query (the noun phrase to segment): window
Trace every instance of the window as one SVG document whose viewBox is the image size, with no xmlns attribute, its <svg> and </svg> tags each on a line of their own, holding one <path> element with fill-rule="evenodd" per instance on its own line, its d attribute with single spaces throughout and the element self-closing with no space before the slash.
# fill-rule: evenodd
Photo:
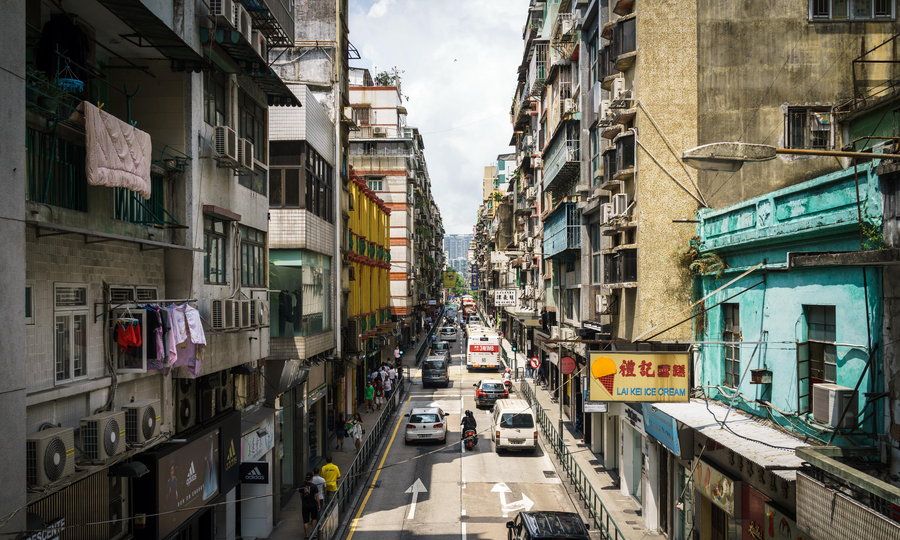
<svg viewBox="0 0 900 540">
<path fill-rule="evenodd" d="M 271 208 L 300 208 L 301 195 L 300 176 L 300 170 L 297 166 L 292 168 L 271 168 L 269 175 L 269 204 Z"/>
<path fill-rule="evenodd" d="M 352 109 L 352 118 L 354 123 L 358 126 L 366 126 L 370 125 L 370 113 L 371 109 L 368 107 L 357 107 Z"/>
<path fill-rule="evenodd" d="M 33 305 L 33 287 L 29 285 L 25 287 L 25 320 L 26 324 L 34 324 Z"/>
<path fill-rule="evenodd" d="M 599 173 L 600 169 L 600 129 L 596 126 L 592 128 L 591 127 L 589 135 L 591 159 L 591 179 L 595 188 L 599 185 L 600 177 Z"/>
<path fill-rule="evenodd" d="M 240 225 L 240 249 L 241 285 L 248 287 L 264 287 L 266 280 L 266 263 L 265 259 L 266 245 L 266 232 Z"/>
<path fill-rule="evenodd" d="M 86 340 L 88 311 L 87 300 L 87 289 L 85 285 L 60 283 L 54 286 L 54 346 L 55 378 L 56 382 L 67 382 L 86 375 Z"/>
<path fill-rule="evenodd" d="M 805 412 L 812 409 L 812 385 L 820 383 L 836 383 L 836 310 L 834 306 L 822 306 L 808 305 L 803 307 L 807 333 L 807 341 L 797 344 L 798 370 L 798 412 Z"/>
<path fill-rule="evenodd" d="M 209 70 L 204 72 L 204 119 L 206 123 L 214 126 L 219 125 L 228 125 L 228 120 L 227 77 L 223 73 Z"/>
<path fill-rule="evenodd" d="M 565 290 L 565 316 L 567 320 L 578 320 L 580 315 L 580 289 L 575 288 Z"/>
<path fill-rule="evenodd" d="M 226 228 L 226 222 L 211 216 L 204 216 L 204 247 L 205 251 L 204 260 L 204 268 L 205 282 L 211 284 L 226 284 L 226 272 L 227 253 L 226 242 L 227 237 Z"/>
<path fill-rule="evenodd" d="M 602 272 L 602 256 L 601 252 L 602 244 L 601 225 L 598 223 L 593 223 L 590 228 L 590 232 L 591 252 L 592 256 L 591 261 L 592 283 L 597 284 L 601 284 L 603 275 Z"/>
<path fill-rule="evenodd" d="M 501 415 L 500 424 L 500 428 L 513 429 L 530 429 L 534 427 L 534 420 L 531 414 L 525 413 L 505 413 Z"/>
<path fill-rule="evenodd" d="M 333 188 L 333 167 L 311 147 L 307 145 L 306 158 L 305 208 L 319 217 L 331 223 L 333 222 L 333 203 L 334 199 Z"/>
<path fill-rule="evenodd" d="M 894 20 L 896 13 L 896 0 L 810 0 L 809 15 L 810 19 L 816 21 L 876 20 Z"/>
<path fill-rule="evenodd" d="M 741 376 L 740 371 L 740 342 L 742 339 L 740 327 L 740 319 L 739 304 L 735 303 L 723 303 L 721 306 L 723 322 L 722 338 L 724 353 L 724 384 L 729 387 L 736 388 L 739 386 Z"/>
<path fill-rule="evenodd" d="M 384 177 L 376 177 L 370 176 L 366 178 L 367 184 L 370 190 L 377 191 L 384 191 Z"/>
<path fill-rule="evenodd" d="M 254 156 L 257 161 L 265 162 L 267 147 L 267 135 L 266 108 L 261 106 L 245 92 L 241 91 L 239 97 L 238 109 L 239 111 L 239 130 L 238 137 L 247 139 L 254 144 Z"/>
<path fill-rule="evenodd" d="M 273 263 L 269 268 L 270 330 L 270 337 L 312 336 L 332 329 L 332 291 L 331 258 L 323 255 L 303 250 L 273 250 L 269 255 Z M 279 261 L 289 259 L 291 266 L 280 265 Z"/>
<path fill-rule="evenodd" d="M 599 34 L 595 31 L 587 42 L 589 58 L 588 56 L 589 66 L 589 81 L 593 82 L 601 80 L 599 73 Z"/>
<path fill-rule="evenodd" d="M 826 149 L 831 147 L 832 133 L 832 123 L 831 115 L 827 107 L 788 107 L 785 124 L 785 140 L 789 148 L 801 148 Z"/>
</svg>

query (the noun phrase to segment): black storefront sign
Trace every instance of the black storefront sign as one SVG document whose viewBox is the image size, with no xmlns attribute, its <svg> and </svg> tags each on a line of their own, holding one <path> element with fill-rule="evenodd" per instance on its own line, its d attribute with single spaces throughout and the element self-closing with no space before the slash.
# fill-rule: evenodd
<svg viewBox="0 0 900 540">
<path fill-rule="evenodd" d="M 240 477 L 241 483 L 248 484 L 269 484 L 269 463 L 264 461 L 258 462 L 245 462 L 240 464 Z"/>
<path fill-rule="evenodd" d="M 220 454 L 220 468 L 222 472 L 221 484 L 220 488 L 222 493 L 227 493 L 240 482 L 241 416 L 240 411 L 231 411 L 222 420 L 220 426 Z"/>
<path fill-rule="evenodd" d="M 39 525 L 32 525 L 33 521 L 29 515 L 29 530 L 33 527 L 41 527 L 38 529 L 33 529 L 29 532 L 24 534 L 21 538 L 23 540 L 58 540 L 65 529 L 66 521 L 64 517 L 60 517 L 48 523 L 42 523 Z"/>
</svg>

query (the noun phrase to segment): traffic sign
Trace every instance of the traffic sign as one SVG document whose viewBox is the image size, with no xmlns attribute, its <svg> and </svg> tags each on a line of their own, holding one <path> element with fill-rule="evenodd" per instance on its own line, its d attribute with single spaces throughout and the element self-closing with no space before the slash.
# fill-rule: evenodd
<svg viewBox="0 0 900 540">
<path fill-rule="evenodd" d="M 576 361 L 571 356 L 566 356 L 561 358 L 560 362 L 560 366 L 561 372 L 565 375 L 570 375 L 575 372 L 577 366 Z"/>
<path fill-rule="evenodd" d="M 532 369 L 537 369 L 540 367 L 541 363 L 540 358 L 536 356 L 534 356 L 530 358 L 530 365 Z"/>
</svg>

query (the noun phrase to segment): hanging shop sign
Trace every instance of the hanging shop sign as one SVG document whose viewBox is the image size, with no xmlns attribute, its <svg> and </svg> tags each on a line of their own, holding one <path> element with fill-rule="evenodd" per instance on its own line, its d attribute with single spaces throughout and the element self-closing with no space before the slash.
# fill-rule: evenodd
<svg viewBox="0 0 900 540">
<path fill-rule="evenodd" d="M 219 425 L 219 451 L 221 476 L 219 490 L 225 494 L 239 483 L 239 467 L 241 459 L 241 411 L 231 411 L 222 420 Z"/>
<path fill-rule="evenodd" d="M 679 438 L 679 433 L 676 420 L 667 414 L 654 408 L 652 404 L 644 403 L 643 406 L 644 428 L 646 433 L 654 438 L 661 444 L 667 448 L 674 456 L 681 456 L 681 448 Z"/>
<path fill-rule="evenodd" d="M 307 401 L 308 405 L 311 405 L 319 400 L 325 396 L 327 392 L 327 385 L 323 384 L 322 385 L 308 393 Z"/>
<path fill-rule="evenodd" d="M 560 361 L 560 369 L 563 374 L 567 376 L 575 372 L 577 368 L 577 364 L 574 358 L 567 356 L 563 356 Z"/>
<path fill-rule="evenodd" d="M 513 307 L 517 305 L 518 301 L 518 297 L 519 289 L 494 289 L 494 305 L 497 307 Z"/>
<path fill-rule="evenodd" d="M 59 540 L 60 536 L 65 530 L 66 521 L 64 517 L 60 517 L 48 522 L 41 522 L 40 526 L 30 525 L 33 521 L 29 515 L 28 524 L 30 532 L 23 536 L 21 540 Z"/>
<path fill-rule="evenodd" d="M 700 493 L 714 504 L 731 516 L 735 516 L 735 481 L 731 479 L 711 465 L 704 461 L 698 460 L 696 466 L 694 483 L 695 487 Z"/>
<path fill-rule="evenodd" d="M 240 479 L 243 484 L 269 484 L 269 463 L 265 461 L 255 461 L 253 462 L 244 462 L 240 464 Z"/>
<path fill-rule="evenodd" d="M 604 402 L 598 402 L 586 401 L 584 404 L 584 413 L 608 413 L 608 403 Z"/>
<path fill-rule="evenodd" d="M 219 493 L 219 473 L 218 469 L 219 457 L 219 430 L 214 430 L 185 445 L 177 451 L 168 454 L 159 459 L 157 472 L 158 498 L 158 537 L 163 538 L 188 519 L 207 502 Z"/>
<path fill-rule="evenodd" d="M 263 421 L 259 423 L 255 429 L 245 434 L 241 440 L 241 457 L 244 462 L 259 460 L 274 447 L 275 436 L 274 429 L 274 421 L 272 417 L 268 417 Z"/>
<path fill-rule="evenodd" d="M 591 376 L 589 392 L 590 401 L 653 402 L 689 402 L 689 358 L 687 353 L 623 352 L 600 352 L 590 354 L 590 370 Z"/>
</svg>

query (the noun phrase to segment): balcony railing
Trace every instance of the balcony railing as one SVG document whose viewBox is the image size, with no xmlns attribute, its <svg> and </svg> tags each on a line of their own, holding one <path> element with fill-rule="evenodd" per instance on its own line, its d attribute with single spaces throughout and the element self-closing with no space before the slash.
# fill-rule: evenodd
<svg viewBox="0 0 900 540">
<path fill-rule="evenodd" d="M 635 141 L 633 133 L 619 138 L 615 141 L 616 149 L 615 154 L 616 160 L 615 171 L 620 171 L 633 168 L 635 163 Z"/>
<path fill-rule="evenodd" d="M 529 95 L 534 96 L 539 95 L 543 88 L 547 74 L 548 62 L 548 43 L 543 42 L 534 44 L 534 48 L 529 62 L 528 79 L 528 85 Z"/>
<path fill-rule="evenodd" d="M 543 257 L 548 258 L 560 255 L 570 250 L 578 250 L 581 246 L 581 236 L 580 231 L 581 213 L 574 203 L 562 203 L 554 212 L 549 215 L 544 224 Z"/>
<path fill-rule="evenodd" d="M 544 189 L 561 192 L 565 191 L 568 185 L 577 178 L 580 167 L 580 143 L 578 125 L 570 122 L 560 128 L 547 151 L 544 163 Z"/>
<path fill-rule="evenodd" d="M 286 0 L 243 0 L 244 5 L 250 13 L 253 19 L 253 28 L 264 34 L 270 46 L 289 46 L 294 44 L 295 29 L 294 16 L 291 9 L 293 2 Z"/>
<path fill-rule="evenodd" d="M 629 249 L 620 251 L 614 254 L 604 255 L 604 284 L 610 284 L 637 282 L 637 253 L 636 249 Z"/>
<path fill-rule="evenodd" d="M 29 127 L 26 131 L 26 158 L 27 199 L 31 201 L 81 211 L 87 211 L 87 183 L 85 169 L 85 147 L 54 134 L 36 130 Z"/>
<path fill-rule="evenodd" d="M 635 51 L 636 49 L 636 18 L 632 17 L 618 22 L 615 27 L 613 42 L 614 55 L 617 60 L 622 56 Z"/>
</svg>

